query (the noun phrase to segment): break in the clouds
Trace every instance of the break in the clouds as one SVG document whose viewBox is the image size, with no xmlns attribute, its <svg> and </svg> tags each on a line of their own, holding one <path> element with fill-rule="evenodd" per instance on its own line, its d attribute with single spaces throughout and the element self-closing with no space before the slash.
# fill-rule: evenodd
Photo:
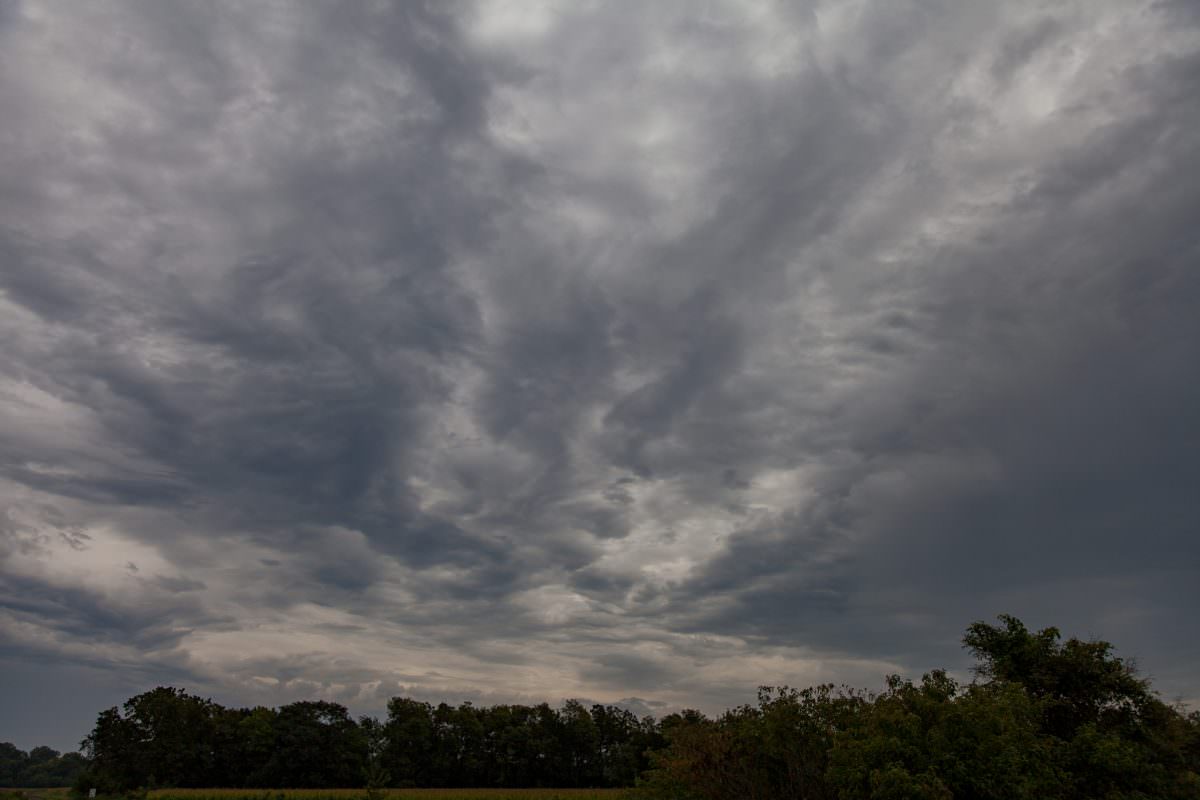
<svg viewBox="0 0 1200 800">
<path fill-rule="evenodd" d="M 1117 641 L 1169 697 L 1200 698 L 1200 102 L 1200 15 L 1190 2 L 495 3 L 144 3 L 0 3 L 0 691 L 6 695 L 0 739 L 72 747 L 101 708 L 158 683 L 174 683 L 230 703 L 276 703 L 319 696 L 375 711 L 389 695 L 492 701 L 580 696 L 653 709 L 745 702 L 759 683 L 878 685 L 882 674 L 967 665 L 957 641 L 966 623 L 1002 612 Z"/>
</svg>

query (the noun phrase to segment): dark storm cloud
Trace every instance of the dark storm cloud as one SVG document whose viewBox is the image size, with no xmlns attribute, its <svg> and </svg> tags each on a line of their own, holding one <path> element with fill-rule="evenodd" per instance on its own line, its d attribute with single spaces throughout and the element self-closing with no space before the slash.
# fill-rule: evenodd
<svg viewBox="0 0 1200 800">
<path fill-rule="evenodd" d="M 1200 297 L 1194 262 L 1200 240 L 1186 221 L 1200 205 L 1200 185 L 1174 174 L 1179 164 L 1197 162 L 1197 141 L 1163 132 L 1187 130 L 1199 120 L 1181 87 L 1195 86 L 1195 54 L 1123 75 L 1129 95 L 1149 92 L 1144 108 L 1084 137 L 1069 156 L 1030 178 L 1029 188 L 992 213 L 979 243 L 945 245 L 938 260 L 968 268 L 922 291 L 939 306 L 929 313 L 925 334 L 940 343 L 930 364 L 917 357 L 909 367 L 918 379 L 902 387 L 886 386 L 888 404 L 868 403 L 851 422 L 862 464 L 824 488 L 832 502 L 801 524 L 782 518 L 775 538 L 747 530 L 695 586 L 699 593 L 779 573 L 789 575 L 785 585 L 749 589 L 721 618 L 730 629 L 757 627 L 772 634 L 824 639 L 861 652 L 867 639 L 892 656 L 915 646 L 911 627 L 897 622 L 880 635 L 861 636 L 858 603 L 870 596 L 902 618 L 918 606 L 928 627 L 953 631 L 953 617 L 987 615 L 1001 593 L 1023 585 L 1031 601 L 1013 600 L 1040 618 L 1049 615 L 1033 598 L 1056 582 L 1134 580 L 1146 594 L 1103 603 L 1099 618 L 1081 608 L 1058 608 L 1077 625 L 1118 628 L 1134 640 L 1144 637 L 1121 621 L 1122 614 L 1147 615 L 1156 582 L 1173 581 L 1200 521 L 1189 489 L 1200 477 L 1191 454 L 1200 425 L 1200 383 L 1190 367 L 1200 329 L 1185 308 Z M 816 531 L 853 530 L 866 540 L 850 565 L 807 569 Z M 839 584 L 814 596 L 811 589 L 834 578 Z"/>
<path fill-rule="evenodd" d="M 405 504 L 385 484 L 398 466 L 390 437 L 406 440 L 423 404 L 441 401 L 447 388 L 430 361 L 450 356 L 470 341 L 476 315 L 470 297 L 443 270 L 451 240 L 437 230 L 439 216 L 468 231 L 484 224 L 467 190 L 459 191 L 442 149 L 451 145 L 447 127 L 467 135 L 475 76 L 458 79 L 459 64 L 429 64 L 428 42 L 415 50 L 402 47 L 388 58 L 409 52 L 416 64 L 395 64 L 429 92 L 429 119 L 408 132 L 415 150 L 396 164 L 396 173 L 379 173 L 379 163 L 339 164 L 338 140 L 317 130 L 301 132 L 304 147 L 254 151 L 248 158 L 265 161 L 272 196 L 289 198 L 278 233 L 243 245 L 267 254 L 215 265 L 212 277 L 174 274 L 164 255 L 147 251 L 138 265 L 108 263 L 92 253 L 80 267 L 74 247 L 10 249 L 5 275 L 6 296 L 43 318 L 63 322 L 71 340 L 20 356 L 48 391 L 92 409 L 111 436 L 166 467 L 162 476 L 103 475 L 73 484 L 121 502 L 184 504 L 202 494 L 244 494 L 249 502 L 227 508 L 270 521 L 368 522 L 381 514 L 385 525 Z M 139 91 L 149 90 L 151 160 L 164 148 L 194 147 L 207 136 L 194 125 L 215 126 L 240 88 L 212 50 L 232 47 L 221 39 L 220 21 L 187 9 L 181 18 L 156 6 L 150 15 L 127 19 L 151 59 L 179 47 L 185 57 L 173 62 L 180 81 L 199 87 L 182 120 L 175 117 L 174 87 L 149 77 Z M 354 79 L 334 60 L 336 43 L 315 37 L 298 43 L 295 67 L 317 73 L 280 76 L 280 98 L 300 115 L 319 114 L 327 92 L 338 92 Z M 163 336 L 195 348 L 169 366 L 151 370 L 125 342 L 137 336 Z M 99 168 L 111 178 L 145 166 L 143 158 L 126 154 L 128 130 L 112 131 L 113 164 Z M 229 186 L 231 210 L 271 201 L 266 197 Z M 421 28 L 422 38 L 445 33 L 445 21 L 432 17 L 397 29 Z M 233 180 L 218 174 L 192 191 L 218 195 Z M 151 233 L 147 249 L 170 247 L 170 229 Z M 339 18 L 337 24 L 379 33 L 368 21 Z M 301 19 L 302 26 L 327 27 L 322 19 Z M 165 151 L 164 162 L 186 156 Z M 388 38 L 379 47 L 405 44 Z"/>
<path fill-rule="evenodd" d="M 644 691 L 661 691 L 675 679 L 679 669 L 661 661 L 631 653 L 612 653 L 597 658 L 596 662 L 584 670 L 583 677 L 590 683 L 603 688 L 618 687 Z"/>
<path fill-rule="evenodd" d="M 0 11 L 0 338 L 0 638 L 4 669 L 37 692 L 37 668 L 92 681 L 97 709 L 131 691 L 116 671 L 212 693 L 229 702 L 279 702 L 321 695 L 377 712 L 391 693 L 430 699 L 604 697 L 651 709 L 744 702 L 759 682 L 876 681 L 884 671 L 966 666 L 957 641 L 965 623 L 1003 611 L 1118 641 L 1171 692 L 1195 699 L 1197 475 L 1200 209 L 1199 22 L 1183 3 L 1026 5 L 933 3 L 807 6 L 507 9 L 495 4 L 251 7 L 162 3 L 96 3 L 68 14 L 24 3 Z"/>
</svg>

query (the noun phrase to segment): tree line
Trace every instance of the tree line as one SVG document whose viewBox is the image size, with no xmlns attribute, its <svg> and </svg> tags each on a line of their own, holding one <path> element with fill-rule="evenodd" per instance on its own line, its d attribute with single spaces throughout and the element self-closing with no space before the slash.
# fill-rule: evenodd
<svg viewBox="0 0 1200 800">
<path fill-rule="evenodd" d="M 1193 800 L 1200 795 L 1200 715 L 1163 702 L 1129 662 L 1115 656 L 1107 641 L 1063 640 L 1055 627 L 1031 632 L 1017 619 L 1004 615 L 997 626 L 980 622 L 969 627 L 963 642 L 977 657 L 976 680 L 964 685 L 938 670 L 916 682 L 892 676 L 879 694 L 825 685 L 803 690 L 763 687 L 755 704 L 734 708 L 713 719 L 693 709 L 654 720 L 614 706 L 569 701 L 563 705 L 433 705 L 400 696 L 389 701 L 386 719 L 353 718 L 343 705 L 323 701 L 294 703 L 277 708 L 230 709 L 175 688 L 156 688 L 102 713 L 82 746 L 89 765 L 75 789 L 113 795 L 137 787 L 351 787 L 355 786 L 494 787 L 631 787 L 654 800 L 1107 800 Z"/>
<path fill-rule="evenodd" d="M 648 753 L 663 745 L 658 723 L 615 706 L 567 701 L 562 707 L 517 705 L 430 704 L 402 696 L 391 699 L 385 721 L 366 716 L 354 719 L 343 705 L 324 701 L 295 702 L 278 708 L 228 708 L 176 688 L 160 687 L 131 698 L 121 707 L 102 712 L 83 746 L 91 767 L 78 784 L 114 794 L 136 787 L 215 787 L 328 788 L 361 786 L 369 780 L 385 786 L 442 787 L 629 787 L 648 766 Z"/>
<path fill-rule="evenodd" d="M 826 685 L 802 691 L 763 688 L 756 704 L 732 709 L 714 721 L 698 717 L 665 732 L 667 746 L 653 755 L 645 794 L 664 800 L 1027 800 L 1180 800 L 1200 798 L 1200 714 L 1163 703 L 1130 663 L 1115 656 L 1109 642 L 1072 639 L 1063 642 L 1057 628 L 1030 631 L 1015 617 L 1001 616 L 999 626 L 980 622 L 969 626 L 963 642 L 977 657 L 976 681 L 964 686 L 941 671 L 928 672 L 919 683 L 892 676 L 881 693 L 873 694 Z"/>
<path fill-rule="evenodd" d="M 0 742 L 0 788 L 12 788 L 16 787 L 35 788 L 70 786 L 87 767 L 87 761 L 79 752 L 73 752 L 64 754 L 47 746 L 37 746 L 27 753 L 9 742 Z"/>
</svg>

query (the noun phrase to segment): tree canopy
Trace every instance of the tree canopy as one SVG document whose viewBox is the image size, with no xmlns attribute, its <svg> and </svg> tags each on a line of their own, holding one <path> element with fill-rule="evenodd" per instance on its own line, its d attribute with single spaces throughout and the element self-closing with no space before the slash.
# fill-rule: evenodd
<svg viewBox="0 0 1200 800">
<path fill-rule="evenodd" d="M 342 704 L 323 701 L 301 701 L 277 708 L 230 709 L 175 688 L 160 687 L 129 699 L 122 707 L 102 711 L 83 746 L 92 766 L 77 784 L 80 789 L 98 787 L 102 793 L 116 793 L 138 787 L 230 787 L 325 788 L 361 786 L 370 779 L 396 786 L 439 787 L 489 786 L 628 787 L 649 766 L 647 752 L 663 744 L 655 721 L 614 706 L 568 701 L 558 710 L 548 704 L 477 707 L 470 703 L 434 705 L 401 696 L 391 699 L 385 721 L 366 716 L 356 721 Z"/>
<path fill-rule="evenodd" d="M 13 787 L 38 788 L 70 785 L 87 766 L 87 760 L 78 752 L 63 753 L 46 746 L 37 746 L 27 753 L 9 742 L 0 742 L 0 787 L 8 788 Z"/>
<path fill-rule="evenodd" d="M 344 706 L 326 701 L 297 702 L 277 708 L 228 708 L 176 688 L 159 687 L 102 712 L 83 746 L 90 765 L 75 787 L 113 793 L 149 786 L 301 787 L 396 786 L 445 787 L 638 787 L 643 796 L 668 800 L 1189 800 L 1200 797 L 1200 715 L 1166 704 L 1108 642 L 1064 639 L 1055 627 L 1032 632 L 1016 617 L 1001 616 L 996 624 L 977 622 L 968 627 L 962 643 L 976 657 L 975 680 L 966 684 L 937 669 L 916 681 L 892 675 L 878 694 L 828 684 L 803 690 L 762 687 L 755 704 L 736 707 L 713 719 L 693 709 L 644 720 L 617 706 L 568 701 L 562 705 L 436 705 L 401 696 L 389 700 L 386 719 L 353 718 Z M 0 744 L 0 769 L 6 777 L 69 758 L 42 747 L 27 755 Z"/>
<path fill-rule="evenodd" d="M 655 768 L 649 775 L 647 794 L 672 800 L 727 800 L 761 798 L 808 800 L 1177 800 L 1200 797 L 1200 716 L 1162 702 L 1131 663 L 1116 656 L 1110 642 L 1063 639 L 1055 627 L 1031 632 L 1015 617 L 1001 616 L 997 625 L 977 621 L 968 628 L 962 643 L 977 658 L 976 681 L 963 686 L 942 671 L 929 672 L 919 683 L 892 675 L 882 693 L 869 695 L 842 687 L 824 686 L 804 691 L 763 689 L 757 706 L 734 709 L 715 720 L 693 717 L 663 729 L 668 745 L 653 756 Z"/>
</svg>

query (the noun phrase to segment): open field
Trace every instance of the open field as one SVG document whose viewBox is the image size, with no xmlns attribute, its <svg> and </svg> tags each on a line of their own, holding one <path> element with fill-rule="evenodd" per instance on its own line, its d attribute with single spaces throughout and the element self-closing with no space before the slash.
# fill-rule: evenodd
<svg viewBox="0 0 1200 800">
<path fill-rule="evenodd" d="M 511 789 L 478 788 L 474 789 L 392 789 L 384 791 L 388 800 L 402 800 L 426 798 L 430 800 L 618 800 L 627 794 L 629 790 L 619 789 Z M 163 789 L 149 792 L 148 800 L 360 800 L 365 797 L 366 789 L 289 789 L 285 790 L 217 789 Z M 66 788 L 44 789 L 0 789 L 0 800 L 9 800 L 21 793 L 29 800 L 67 800 L 68 792 Z"/>
<path fill-rule="evenodd" d="M 616 800 L 628 794 L 628 789 L 518 789 L 478 788 L 469 789 L 430 788 L 426 789 L 386 789 L 387 800 L 400 800 L 426 798 L 433 800 Z M 148 795 L 151 800 L 361 800 L 365 795 L 365 789 L 347 789 L 318 790 L 299 789 L 277 790 L 212 789 L 178 790 L 156 790 Z"/>
<path fill-rule="evenodd" d="M 425 789 L 385 789 L 387 800 L 402 800 L 424 798 L 432 800 L 616 800 L 628 794 L 628 789 L 505 789 L 493 788 L 456 789 L 448 788 L 429 788 Z M 365 797 L 366 789 L 298 789 L 276 790 L 220 789 L 167 789 L 149 792 L 149 800 L 360 800 Z"/>
</svg>

